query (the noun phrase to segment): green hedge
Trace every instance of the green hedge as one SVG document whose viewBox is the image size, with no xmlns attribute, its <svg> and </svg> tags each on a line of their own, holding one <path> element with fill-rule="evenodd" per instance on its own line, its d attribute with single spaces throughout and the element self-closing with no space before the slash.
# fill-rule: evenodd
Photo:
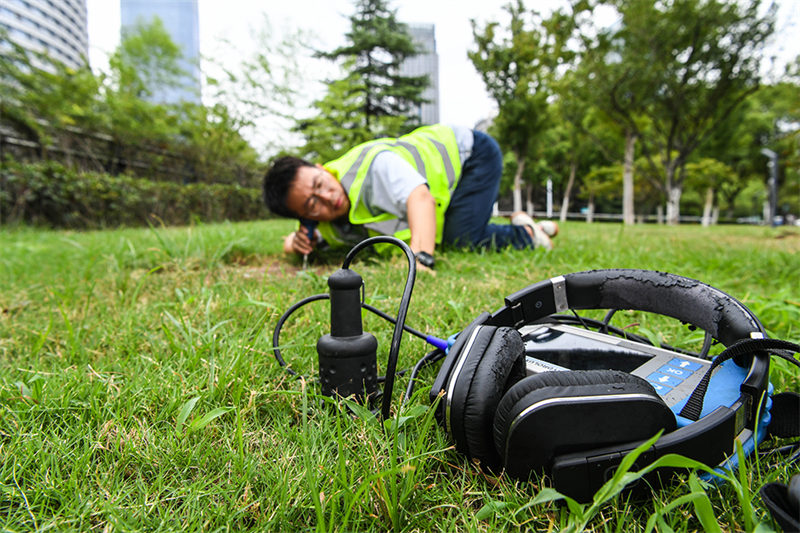
<svg viewBox="0 0 800 533">
<path fill-rule="evenodd" d="M 144 225 L 154 221 L 170 225 L 186 224 L 193 221 L 250 220 L 268 216 L 258 189 L 218 184 L 190 184 L 186 185 L 120 176 L 74 171 L 56 162 L 21 163 L 5 160 L 0 173 L 0 224 L 23 223 L 61 228 L 90 229 L 107 227 Z"/>
</svg>

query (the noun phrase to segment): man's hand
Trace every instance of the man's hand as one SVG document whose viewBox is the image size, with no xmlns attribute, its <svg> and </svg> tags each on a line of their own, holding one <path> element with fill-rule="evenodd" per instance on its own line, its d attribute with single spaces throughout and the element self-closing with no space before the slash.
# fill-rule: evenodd
<svg viewBox="0 0 800 533">
<path fill-rule="evenodd" d="M 284 240 L 284 253 L 296 253 L 300 255 L 308 254 L 312 252 L 315 244 L 307 235 L 308 229 L 301 225 L 298 230 L 286 236 Z"/>
</svg>

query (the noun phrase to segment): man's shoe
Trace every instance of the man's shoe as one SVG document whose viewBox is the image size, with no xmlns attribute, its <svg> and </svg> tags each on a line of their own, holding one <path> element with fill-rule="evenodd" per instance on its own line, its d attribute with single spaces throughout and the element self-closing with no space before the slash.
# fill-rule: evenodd
<svg viewBox="0 0 800 533">
<path fill-rule="evenodd" d="M 517 212 L 511 216 L 511 224 L 517 226 L 527 226 L 531 228 L 532 232 L 532 237 L 534 245 L 537 248 L 541 247 L 547 250 L 552 250 L 553 246 L 551 239 L 545 229 L 535 222 L 527 213 L 521 212 Z M 557 224 L 551 222 L 552 226 L 548 229 L 554 230 L 554 234 L 557 233 Z"/>
<path fill-rule="evenodd" d="M 539 226 L 549 237 L 554 237 L 558 234 L 559 228 L 558 224 L 554 221 L 548 220 L 540 220 L 539 222 L 535 222 L 527 213 L 521 211 L 513 214 L 511 220 L 512 225 L 527 225 L 532 226 L 535 224 Z"/>
<path fill-rule="evenodd" d="M 559 230 L 559 226 L 558 226 L 557 222 L 549 220 L 541 220 L 537 223 L 545 233 L 550 237 L 554 237 L 558 234 Z"/>
</svg>

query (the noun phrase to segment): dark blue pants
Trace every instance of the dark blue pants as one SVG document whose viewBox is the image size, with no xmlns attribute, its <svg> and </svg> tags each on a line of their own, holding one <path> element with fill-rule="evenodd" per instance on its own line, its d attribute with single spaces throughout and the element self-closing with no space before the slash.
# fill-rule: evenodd
<svg viewBox="0 0 800 533">
<path fill-rule="evenodd" d="M 474 131 L 474 142 L 471 155 L 464 163 L 460 179 L 452 196 L 450 204 L 446 212 L 443 238 L 444 244 L 470 248 L 501 248 L 512 246 L 517 249 L 532 247 L 533 243 L 526 230 L 520 226 L 489 224 L 493 206 L 497 199 L 502 171 L 502 154 L 496 140 L 481 131 Z"/>
</svg>

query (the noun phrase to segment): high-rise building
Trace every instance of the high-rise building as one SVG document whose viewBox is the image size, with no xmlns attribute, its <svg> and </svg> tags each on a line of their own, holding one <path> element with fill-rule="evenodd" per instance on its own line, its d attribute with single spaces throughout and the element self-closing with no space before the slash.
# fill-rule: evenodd
<svg viewBox="0 0 800 533">
<path fill-rule="evenodd" d="M 180 83 L 181 87 L 166 89 L 155 89 L 150 100 L 163 103 L 177 103 L 181 101 L 200 103 L 201 87 L 199 61 L 199 21 L 197 0 L 121 0 L 121 28 L 122 32 L 138 23 L 148 24 L 158 17 L 172 39 L 181 49 L 183 57 L 181 68 L 187 73 Z"/>
<path fill-rule="evenodd" d="M 8 39 L 28 50 L 47 54 L 51 58 L 57 60 L 70 67 L 77 68 L 87 65 L 88 51 L 88 33 L 86 0 L 3 0 L 0 4 L 0 27 L 7 33 Z M 0 56 L 4 55 L 2 48 L 9 44 L 0 41 Z"/>
<path fill-rule="evenodd" d="M 434 24 L 409 24 L 409 34 L 422 53 L 418 55 L 407 59 L 401 66 L 401 74 L 407 76 L 415 76 L 428 75 L 430 83 L 422 95 L 427 102 L 420 105 L 418 112 L 422 124 L 431 124 L 439 122 L 439 74 L 438 55 L 436 51 L 435 28 Z"/>
</svg>

